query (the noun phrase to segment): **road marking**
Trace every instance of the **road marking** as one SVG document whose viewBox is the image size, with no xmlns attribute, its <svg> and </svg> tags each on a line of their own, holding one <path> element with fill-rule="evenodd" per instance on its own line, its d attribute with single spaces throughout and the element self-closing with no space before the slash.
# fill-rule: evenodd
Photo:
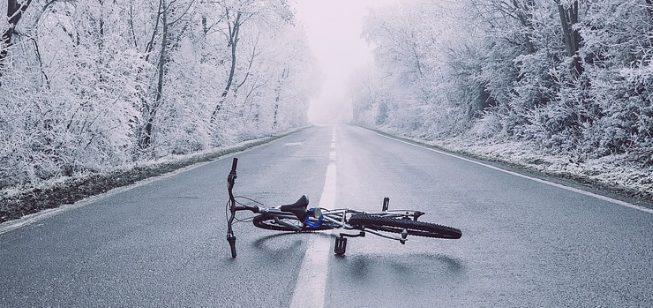
<svg viewBox="0 0 653 308">
<path fill-rule="evenodd" d="M 653 214 L 653 209 L 640 206 L 624 201 L 597 194 L 561 184 L 555 183 L 542 179 L 507 170 L 494 166 L 450 153 L 406 141 L 378 133 L 370 130 L 373 133 L 385 138 L 393 140 L 410 145 L 455 158 L 480 165 L 492 169 L 519 177 L 541 183 L 588 196 L 601 200 L 613 203 L 625 207 Z"/>
<path fill-rule="evenodd" d="M 331 235 L 323 233 L 316 233 L 311 235 L 307 250 L 302 263 L 294 291 L 290 307 L 295 308 L 315 307 L 318 308 L 324 307 L 326 290 L 326 284 L 328 273 L 328 264 L 331 246 L 330 245 Z M 319 203 L 319 208 L 334 208 L 336 193 L 335 128 L 334 126 L 332 141 L 332 147 L 330 151 L 330 160 L 326 172 L 326 176 L 324 188 Z"/>
</svg>

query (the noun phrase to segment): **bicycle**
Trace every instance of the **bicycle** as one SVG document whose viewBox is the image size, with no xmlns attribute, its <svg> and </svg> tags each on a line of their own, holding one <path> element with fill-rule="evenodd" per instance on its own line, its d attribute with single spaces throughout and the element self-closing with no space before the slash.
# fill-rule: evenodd
<svg viewBox="0 0 653 308">
<path fill-rule="evenodd" d="M 389 210 L 389 198 L 385 197 L 381 212 L 368 212 L 349 208 L 332 210 L 321 208 L 308 208 L 309 201 L 307 196 L 303 195 L 295 203 L 273 207 L 267 207 L 256 201 L 245 197 L 235 197 L 232 192 L 235 185 L 238 158 L 233 158 L 231 170 L 228 176 L 228 190 L 229 198 L 226 208 L 228 218 L 227 239 L 231 249 L 232 258 L 236 258 L 236 238 L 233 231 L 234 221 L 247 221 L 247 219 L 241 220 L 236 220 L 236 213 L 240 211 L 249 211 L 257 215 L 250 218 L 254 225 L 259 228 L 277 231 L 308 232 L 341 229 L 359 232 L 355 234 L 347 233 L 340 233 L 335 239 L 334 254 L 339 255 L 345 254 L 348 237 L 364 237 L 366 233 L 370 233 L 405 244 L 409 235 L 447 239 L 459 239 L 462 235 L 461 230 L 454 228 L 417 220 L 426 213 L 420 211 L 412 210 Z M 249 205 L 241 203 L 236 199 L 245 199 L 258 205 Z"/>
</svg>

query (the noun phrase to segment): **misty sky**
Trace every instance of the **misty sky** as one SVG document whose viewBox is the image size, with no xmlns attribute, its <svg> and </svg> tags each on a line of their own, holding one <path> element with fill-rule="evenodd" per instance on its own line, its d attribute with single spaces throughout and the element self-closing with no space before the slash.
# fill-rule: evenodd
<svg viewBox="0 0 653 308">
<path fill-rule="evenodd" d="M 347 119 L 351 116 L 350 99 L 346 93 L 346 83 L 353 70 L 359 69 L 369 61 L 373 61 L 370 53 L 371 49 L 361 36 L 361 29 L 364 16 L 367 15 L 367 6 L 376 6 L 395 1 L 396 0 L 293 0 L 293 5 L 296 11 L 297 21 L 305 27 L 309 38 L 309 43 L 319 63 L 318 64 L 324 75 L 324 82 L 319 97 L 312 101 L 309 111 L 309 119 L 314 123 L 323 123 Z"/>
</svg>

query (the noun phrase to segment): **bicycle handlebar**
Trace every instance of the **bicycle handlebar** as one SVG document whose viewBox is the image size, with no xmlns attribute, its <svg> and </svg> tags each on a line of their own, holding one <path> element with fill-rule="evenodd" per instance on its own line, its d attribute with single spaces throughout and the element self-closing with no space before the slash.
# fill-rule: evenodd
<svg viewBox="0 0 653 308">
<path fill-rule="evenodd" d="M 231 215 L 228 219 L 227 239 L 230 245 L 231 250 L 232 258 L 236 258 L 236 246 L 235 248 L 236 237 L 233 232 L 232 227 L 233 222 L 235 218 L 236 207 L 235 198 L 233 194 L 233 188 L 235 184 L 235 180 L 237 177 L 237 173 L 236 173 L 238 158 L 233 158 L 231 170 L 229 174 L 227 179 L 228 183 L 229 203 L 229 211 Z"/>
<path fill-rule="evenodd" d="M 259 213 L 260 209 L 258 206 L 241 205 L 237 205 L 235 198 L 233 194 L 233 189 L 235 185 L 235 181 L 237 177 L 237 171 L 238 158 L 233 158 L 231 170 L 228 176 L 228 187 L 229 201 L 228 208 L 230 215 L 228 218 L 228 222 L 227 239 L 230 245 L 232 257 L 235 258 L 236 256 L 236 249 L 235 245 L 236 239 L 232 226 L 235 219 L 235 215 L 237 211 L 241 211 L 245 210 L 250 211 L 254 213 Z"/>
</svg>

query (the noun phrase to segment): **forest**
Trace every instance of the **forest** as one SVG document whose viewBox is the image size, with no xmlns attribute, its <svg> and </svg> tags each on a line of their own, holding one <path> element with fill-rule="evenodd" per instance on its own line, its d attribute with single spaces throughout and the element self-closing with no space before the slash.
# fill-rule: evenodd
<svg viewBox="0 0 653 308">
<path fill-rule="evenodd" d="M 8 12 L 0 23 L 0 189 L 56 178 L 202 151 L 283 132 L 306 125 L 309 102 L 319 93 L 319 68 L 308 43 L 305 29 L 296 23 L 291 0 L 7 0 L 0 9 Z M 406 0 L 370 7 L 360 35 L 373 47 L 374 61 L 347 79 L 353 123 L 427 141 L 455 139 L 485 147 L 486 152 L 502 145 L 517 144 L 541 155 L 558 157 L 577 168 L 606 173 L 606 162 L 625 173 L 619 181 L 629 181 L 653 194 L 653 31 L 653 0 Z M 631 170 L 641 173 L 633 178 Z"/>
<path fill-rule="evenodd" d="M 414 0 L 400 2 L 371 10 L 364 24 L 363 35 L 374 48 L 375 63 L 352 78 L 353 118 L 356 123 L 425 140 L 442 140 L 457 138 L 469 144 L 498 145 L 518 144 L 542 155 L 564 158 L 567 165 L 588 169 L 598 162 L 643 171 L 637 179 L 623 175 L 621 181 L 635 181 L 634 186 L 646 186 L 651 194 L 653 156 L 653 0 L 476 0 L 446 1 Z"/>
<path fill-rule="evenodd" d="M 2 37 L 0 59 L 0 188 L 33 183 L 48 179 L 95 171 L 159 158 L 171 155 L 192 153 L 273 134 L 306 125 L 308 104 L 319 85 L 312 81 L 317 69 L 303 29 L 295 24 L 293 12 L 287 0 L 98 0 L 80 1 L 58 0 L 7 0 L 0 9 L 8 13 L 0 22 Z"/>
</svg>

